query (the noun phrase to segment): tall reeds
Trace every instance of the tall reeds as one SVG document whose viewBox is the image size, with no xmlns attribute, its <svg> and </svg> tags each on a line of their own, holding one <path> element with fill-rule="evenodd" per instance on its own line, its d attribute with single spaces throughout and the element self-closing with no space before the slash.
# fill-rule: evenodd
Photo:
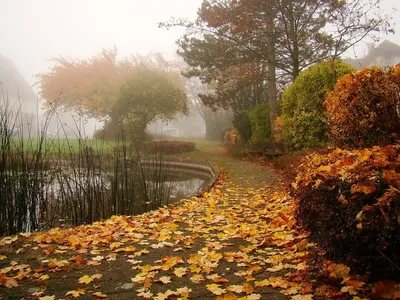
<svg viewBox="0 0 400 300">
<path fill-rule="evenodd" d="M 169 189 L 166 183 L 167 169 L 160 156 L 156 154 L 144 157 L 134 143 L 121 132 L 111 146 L 107 141 L 85 139 L 83 133 L 78 130 L 74 139 L 66 138 L 65 128 L 61 126 L 57 136 L 46 135 L 49 124 L 50 116 L 43 123 L 41 128 L 34 128 L 21 109 L 10 108 L 5 98 L 0 109 L 0 236 L 13 234 L 24 231 L 44 230 L 53 227 L 86 224 L 109 217 L 116 214 L 135 215 L 162 206 L 168 202 Z"/>
</svg>

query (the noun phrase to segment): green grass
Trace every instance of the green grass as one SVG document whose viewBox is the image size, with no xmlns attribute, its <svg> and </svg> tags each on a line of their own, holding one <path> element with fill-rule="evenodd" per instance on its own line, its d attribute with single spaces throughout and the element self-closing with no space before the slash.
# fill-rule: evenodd
<svg viewBox="0 0 400 300">
<path fill-rule="evenodd" d="M 82 140 L 76 139 L 55 139 L 47 138 L 43 144 L 45 151 L 49 154 L 77 154 L 82 146 L 85 147 L 90 147 L 97 152 L 103 154 L 111 153 L 118 144 L 118 141 L 107 141 L 91 139 Z M 13 146 L 17 148 L 22 148 L 20 143 L 24 143 L 24 150 L 28 153 L 32 153 L 37 151 L 39 147 L 40 143 L 40 139 L 34 138 L 25 139 L 22 141 L 18 138 L 13 140 Z"/>
</svg>

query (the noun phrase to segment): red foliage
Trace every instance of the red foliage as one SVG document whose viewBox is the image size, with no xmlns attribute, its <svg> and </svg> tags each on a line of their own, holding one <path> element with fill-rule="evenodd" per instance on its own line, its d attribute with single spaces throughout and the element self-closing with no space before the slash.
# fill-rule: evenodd
<svg viewBox="0 0 400 300">
<path fill-rule="evenodd" d="M 327 110 L 327 118 L 330 129 L 330 134 L 334 144 L 340 147 L 367 147 L 375 145 L 390 144 L 399 139 L 400 125 L 400 64 L 395 67 L 390 67 L 383 69 L 374 67 L 344 76 L 338 82 L 333 92 L 325 99 L 325 106 Z"/>
<path fill-rule="evenodd" d="M 333 258 L 346 263 L 359 271 L 370 271 L 377 276 L 390 276 L 398 273 L 400 259 L 400 145 L 390 145 L 382 148 L 376 146 L 370 149 L 348 151 L 337 149 L 325 155 L 309 155 L 298 168 L 299 172 L 296 180 L 294 193 L 297 200 L 297 221 L 311 232 L 311 236 L 327 253 L 328 257 Z"/>
</svg>

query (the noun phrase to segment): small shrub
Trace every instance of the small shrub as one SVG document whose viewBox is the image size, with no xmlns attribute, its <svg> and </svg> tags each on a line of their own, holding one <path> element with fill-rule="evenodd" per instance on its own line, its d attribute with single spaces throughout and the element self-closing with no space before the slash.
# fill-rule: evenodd
<svg viewBox="0 0 400 300">
<path fill-rule="evenodd" d="M 310 147 L 318 147 L 322 145 L 326 145 L 329 141 L 327 130 L 325 111 L 323 104 L 327 93 L 333 89 L 337 79 L 355 70 L 349 65 L 342 62 L 324 62 L 315 65 L 301 72 L 293 84 L 288 87 L 283 94 L 281 104 L 284 123 L 282 136 L 287 147 L 292 150 Z"/>
<path fill-rule="evenodd" d="M 274 128 L 273 133 L 274 131 L 273 139 L 274 141 L 279 142 L 283 142 L 283 132 L 284 120 L 282 116 L 279 116 L 275 119 L 274 124 Z"/>
<path fill-rule="evenodd" d="M 400 127 L 400 64 L 395 67 L 390 67 L 383 69 L 376 67 L 365 69 L 356 73 L 347 75 L 340 80 L 337 84 L 334 91 L 326 98 L 325 104 L 328 114 L 328 121 L 330 129 L 330 135 L 335 145 L 342 147 L 367 147 L 380 144 L 390 144 L 399 139 Z"/>
<path fill-rule="evenodd" d="M 148 152 L 152 152 L 166 154 L 177 154 L 186 152 L 190 152 L 195 150 L 195 144 L 191 142 L 181 141 L 152 141 L 152 142 L 146 144 L 146 151 Z"/>
<path fill-rule="evenodd" d="M 237 114 L 235 114 L 233 121 L 234 126 L 237 130 L 243 141 L 247 143 L 251 139 L 252 133 L 252 128 L 250 120 L 248 115 L 246 111 L 244 111 Z"/>
<path fill-rule="evenodd" d="M 234 145 L 228 145 L 226 146 L 227 152 L 230 157 L 237 158 L 242 158 L 246 156 L 245 152 L 246 148 L 244 144 L 239 142 L 240 143 L 238 143 Z"/>
<path fill-rule="evenodd" d="M 252 144 L 265 142 L 271 139 L 271 135 L 269 115 L 269 108 L 267 104 L 261 104 L 254 107 L 247 112 L 251 126 L 251 132 L 252 132 L 250 140 Z"/>
<path fill-rule="evenodd" d="M 377 147 L 361 150 L 343 150 L 337 149 L 325 155 L 314 154 L 306 157 L 299 168 L 295 184 L 294 194 L 297 200 L 297 221 L 311 232 L 311 239 L 317 242 L 327 254 L 329 258 L 344 262 L 360 272 L 372 271 L 374 276 L 383 278 L 398 273 L 398 267 L 400 263 L 400 165 L 400 145 L 390 145 L 383 148 Z"/>
</svg>

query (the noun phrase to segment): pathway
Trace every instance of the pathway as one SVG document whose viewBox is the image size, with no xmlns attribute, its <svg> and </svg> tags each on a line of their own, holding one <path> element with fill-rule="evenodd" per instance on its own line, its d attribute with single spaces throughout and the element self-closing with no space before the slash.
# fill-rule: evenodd
<svg viewBox="0 0 400 300">
<path fill-rule="evenodd" d="M 275 189 L 279 190 L 285 181 L 281 175 L 269 169 L 250 162 L 228 158 L 221 147 L 215 145 L 201 148 L 193 154 L 187 154 L 186 159 L 205 159 L 226 170 L 227 178 L 218 182 L 213 190 L 201 197 L 191 199 L 135 217 L 113 217 L 107 221 L 65 230 L 54 229 L 47 232 L 4 239 L 0 242 L 0 294 L 6 299 L 35 299 L 46 296 L 50 299 L 72 298 L 87 299 L 107 297 L 111 299 L 269 299 L 311 299 L 311 285 L 302 280 L 301 273 L 306 267 L 307 242 L 290 228 L 294 225 L 291 200 L 281 193 L 271 193 Z"/>
</svg>

